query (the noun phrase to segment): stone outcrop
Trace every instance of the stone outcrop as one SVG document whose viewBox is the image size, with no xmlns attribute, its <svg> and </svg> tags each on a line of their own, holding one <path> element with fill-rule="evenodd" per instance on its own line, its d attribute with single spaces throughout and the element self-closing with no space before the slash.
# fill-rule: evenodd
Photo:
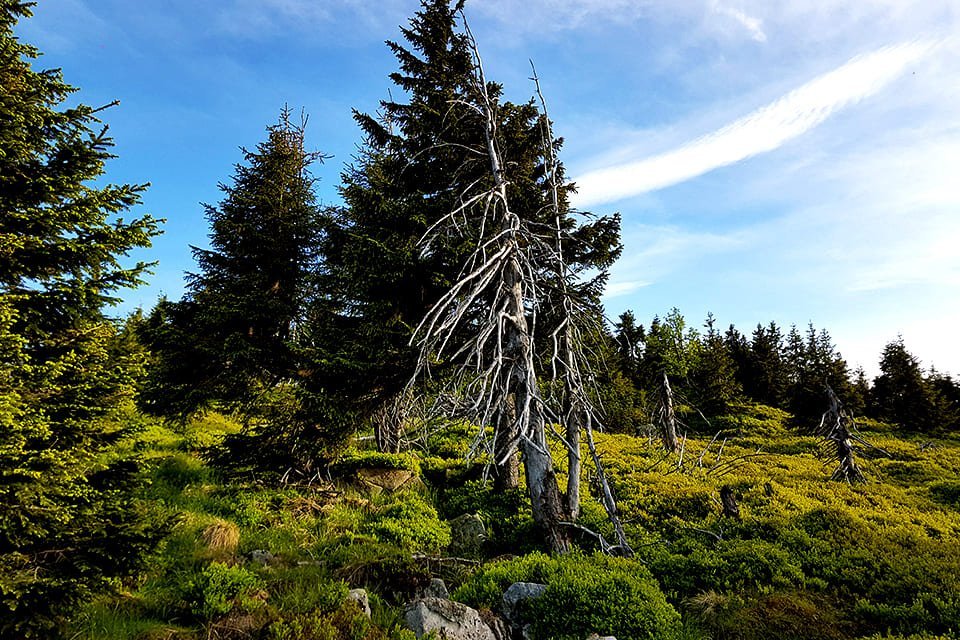
<svg viewBox="0 0 960 640">
<path fill-rule="evenodd" d="M 451 540 L 448 550 L 451 555 L 467 558 L 478 558 L 482 556 L 483 548 L 487 538 L 486 530 L 483 522 L 478 514 L 463 514 L 450 522 L 451 532 Z"/>
<path fill-rule="evenodd" d="M 449 599 L 449 592 L 444 581 L 439 578 L 432 578 L 429 585 L 424 589 L 421 595 L 422 598 L 432 598 Z"/>
<path fill-rule="evenodd" d="M 416 634 L 417 639 L 432 631 L 436 632 L 437 636 L 444 640 L 499 640 L 477 611 L 461 603 L 441 598 L 424 598 L 409 605 L 404 613 L 407 626 Z"/>
<path fill-rule="evenodd" d="M 369 618 L 371 615 L 371 610 L 369 602 L 369 598 L 366 590 L 361 588 L 350 589 L 348 593 L 348 599 L 356 602 L 363 613 Z"/>
<path fill-rule="evenodd" d="M 525 621 L 521 619 L 520 611 L 523 603 L 531 599 L 541 597 L 547 589 L 546 585 L 537 583 L 519 582 L 510 586 L 504 593 L 502 599 L 502 609 L 503 615 L 506 620 L 513 628 L 518 629 L 522 628 Z"/>
</svg>

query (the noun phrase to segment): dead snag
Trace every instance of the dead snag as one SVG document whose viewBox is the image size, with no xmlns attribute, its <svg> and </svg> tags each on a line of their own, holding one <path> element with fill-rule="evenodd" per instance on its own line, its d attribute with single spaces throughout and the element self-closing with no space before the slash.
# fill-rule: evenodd
<svg viewBox="0 0 960 640">
<path fill-rule="evenodd" d="M 855 429 L 855 421 L 846 410 L 833 390 L 829 385 L 825 385 L 829 406 L 822 416 L 816 432 L 822 439 L 828 450 L 832 449 L 832 457 L 838 464 L 830 479 L 844 481 L 851 483 L 864 483 L 865 479 L 857 463 L 855 456 L 855 448 L 858 441 L 862 443 L 862 439 L 850 432 Z M 821 457 L 829 456 L 829 452 Z"/>
<path fill-rule="evenodd" d="M 663 371 L 661 383 L 658 388 L 656 405 L 654 411 L 654 423 L 660 434 L 664 448 L 671 453 L 679 452 L 680 444 L 677 434 L 677 421 L 674 408 L 674 395 L 667 374 Z"/>
</svg>

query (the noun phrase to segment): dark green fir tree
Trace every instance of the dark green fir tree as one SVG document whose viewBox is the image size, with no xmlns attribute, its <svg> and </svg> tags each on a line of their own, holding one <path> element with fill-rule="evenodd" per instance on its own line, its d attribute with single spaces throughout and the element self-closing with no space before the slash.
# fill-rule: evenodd
<svg viewBox="0 0 960 640">
<path fill-rule="evenodd" d="M 327 337 L 317 332 L 311 315 L 323 312 L 318 288 L 319 248 L 327 223 L 326 211 L 316 204 L 311 167 L 322 155 L 305 149 L 305 118 L 295 123 L 289 109 L 282 110 L 278 123 L 267 128 L 267 139 L 251 151 L 243 150 L 244 161 L 236 165 L 231 183 L 219 185 L 225 197 L 217 206 L 205 206 L 210 226 L 210 248 L 193 248 L 199 271 L 188 276 L 187 295 L 179 302 L 161 301 L 143 324 L 142 332 L 155 357 L 153 372 L 143 396 L 143 405 L 155 414 L 184 417 L 213 405 L 238 411 L 252 429 L 229 443 L 235 447 L 226 455 L 232 462 L 253 461 L 269 466 L 313 467 L 317 458 L 339 444 L 348 420 L 333 417 L 327 384 Z"/>
<path fill-rule="evenodd" d="M 931 431 L 944 426 L 941 422 L 942 412 L 938 410 L 941 400 L 935 388 L 925 379 L 918 359 L 908 351 L 902 338 L 902 336 L 884 346 L 880 362 L 880 375 L 876 377 L 870 394 L 873 413 L 882 420 L 897 424 L 908 430 Z"/>
<path fill-rule="evenodd" d="M 40 52 L 13 35 L 17 22 L 30 16 L 30 3 L 0 0 L 0 362 L 0 638 L 57 637 L 59 622 L 79 600 L 113 576 L 123 575 L 136 565 L 151 536 L 142 510 L 131 496 L 138 468 L 134 460 L 117 458 L 114 444 L 126 433 L 110 417 L 129 400 L 144 364 L 141 352 L 117 348 L 117 329 L 103 312 L 119 289 L 138 284 L 147 264 L 126 265 L 124 258 L 132 249 L 149 246 L 158 222 L 148 216 L 127 221 L 120 216 L 138 203 L 145 185 L 116 185 L 100 183 L 112 144 L 93 107 L 62 105 L 76 89 L 65 83 L 59 70 L 37 71 L 32 67 Z"/>
</svg>

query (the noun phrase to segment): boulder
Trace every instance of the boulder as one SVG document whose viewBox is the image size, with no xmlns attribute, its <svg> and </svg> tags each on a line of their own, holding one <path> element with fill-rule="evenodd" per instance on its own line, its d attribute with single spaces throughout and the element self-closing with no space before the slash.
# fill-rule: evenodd
<svg viewBox="0 0 960 640">
<path fill-rule="evenodd" d="M 513 636 L 509 626 L 504 619 L 488 609 L 481 609 L 479 613 L 482 619 L 492 632 L 496 640 L 512 640 Z"/>
<path fill-rule="evenodd" d="M 415 477 L 414 471 L 400 469 L 371 468 L 362 468 L 357 470 L 357 476 L 363 486 L 364 485 L 374 493 L 379 493 L 383 491 L 392 492 L 396 491 L 412 483 Z"/>
<path fill-rule="evenodd" d="M 259 564 L 265 566 L 275 563 L 275 556 L 270 551 L 262 549 L 255 549 L 250 551 L 248 555 L 252 563 Z"/>
<path fill-rule="evenodd" d="M 414 632 L 418 639 L 432 631 L 440 638 L 446 640 L 498 640 L 477 611 L 461 603 L 441 598 L 424 598 L 413 603 L 406 608 L 405 619 L 408 628 Z"/>
<path fill-rule="evenodd" d="M 615 636 L 601 636 L 595 633 L 587 637 L 587 640 L 617 640 Z"/>
<path fill-rule="evenodd" d="M 371 611 L 368 594 L 365 589 L 359 588 L 349 590 L 347 598 L 348 599 L 356 602 L 363 613 L 369 618 L 371 615 Z"/>
<path fill-rule="evenodd" d="M 432 578 L 429 585 L 423 590 L 422 597 L 426 598 L 428 597 L 444 599 L 449 599 L 449 592 L 443 580 L 439 578 Z"/>
<path fill-rule="evenodd" d="M 520 618 L 520 608 L 522 603 L 529 599 L 541 597 L 547 589 L 547 585 L 536 583 L 518 582 L 513 584 L 504 592 L 502 600 L 502 609 L 504 617 L 513 627 L 518 628 L 523 627 L 523 622 Z"/>
<path fill-rule="evenodd" d="M 451 532 L 451 540 L 448 550 L 451 555 L 469 558 L 478 558 L 482 556 L 483 548 L 487 538 L 486 530 L 483 522 L 478 514 L 463 514 L 450 522 Z"/>
</svg>

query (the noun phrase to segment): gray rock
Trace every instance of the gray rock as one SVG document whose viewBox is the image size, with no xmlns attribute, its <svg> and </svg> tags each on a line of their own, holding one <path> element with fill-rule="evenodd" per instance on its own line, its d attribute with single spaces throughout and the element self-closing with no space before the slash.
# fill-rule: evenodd
<svg viewBox="0 0 960 640">
<path fill-rule="evenodd" d="M 430 597 L 444 599 L 449 599 L 449 592 L 443 580 L 439 578 L 432 578 L 429 586 L 424 589 L 422 597 Z"/>
<path fill-rule="evenodd" d="M 450 522 L 451 532 L 451 540 L 448 550 L 451 555 L 469 558 L 477 558 L 481 557 L 487 537 L 485 526 L 479 515 L 475 514 L 463 514 Z"/>
<path fill-rule="evenodd" d="M 371 616 L 371 612 L 368 595 L 365 589 L 359 588 L 351 589 L 348 593 L 347 599 L 355 601 L 368 618 Z"/>
<path fill-rule="evenodd" d="M 594 633 L 588 636 L 586 640 L 617 640 L 615 636 L 600 636 Z"/>
<path fill-rule="evenodd" d="M 408 628 L 419 638 L 432 631 L 436 632 L 439 637 L 445 640 L 497 640 L 496 636 L 484 622 L 477 611 L 463 604 L 446 599 L 436 598 L 424 598 L 409 605 L 405 611 L 405 620 Z"/>
<path fill-rule="evenodd" d="M 523 622 L 520 618 L 519 611 L 522 602 L 534 598 L 541 597 L 547 589 L 547 585 L 537 583 L 519 582 L 510 586 L 503 595 L 502 602 L 502 609 L 504 617 L 513 627 L 517 628 L 521 627 Z"/>
<path fill-rule="evenodd" d="M 275 559 L 274 555 L 270 551 L 262 549 L 256 549 L 249 552 L 249 555 L 251 562 L 263 565 L 265 566 L 271 564 Z"/>
<path fill-rule="evenodd" d="M 496 640 L 514 640 L 509 626 L 504 619 L 488 609 L 481 609 L 479 613 L 482 619 L 492 632 Z"/>
</svg>

